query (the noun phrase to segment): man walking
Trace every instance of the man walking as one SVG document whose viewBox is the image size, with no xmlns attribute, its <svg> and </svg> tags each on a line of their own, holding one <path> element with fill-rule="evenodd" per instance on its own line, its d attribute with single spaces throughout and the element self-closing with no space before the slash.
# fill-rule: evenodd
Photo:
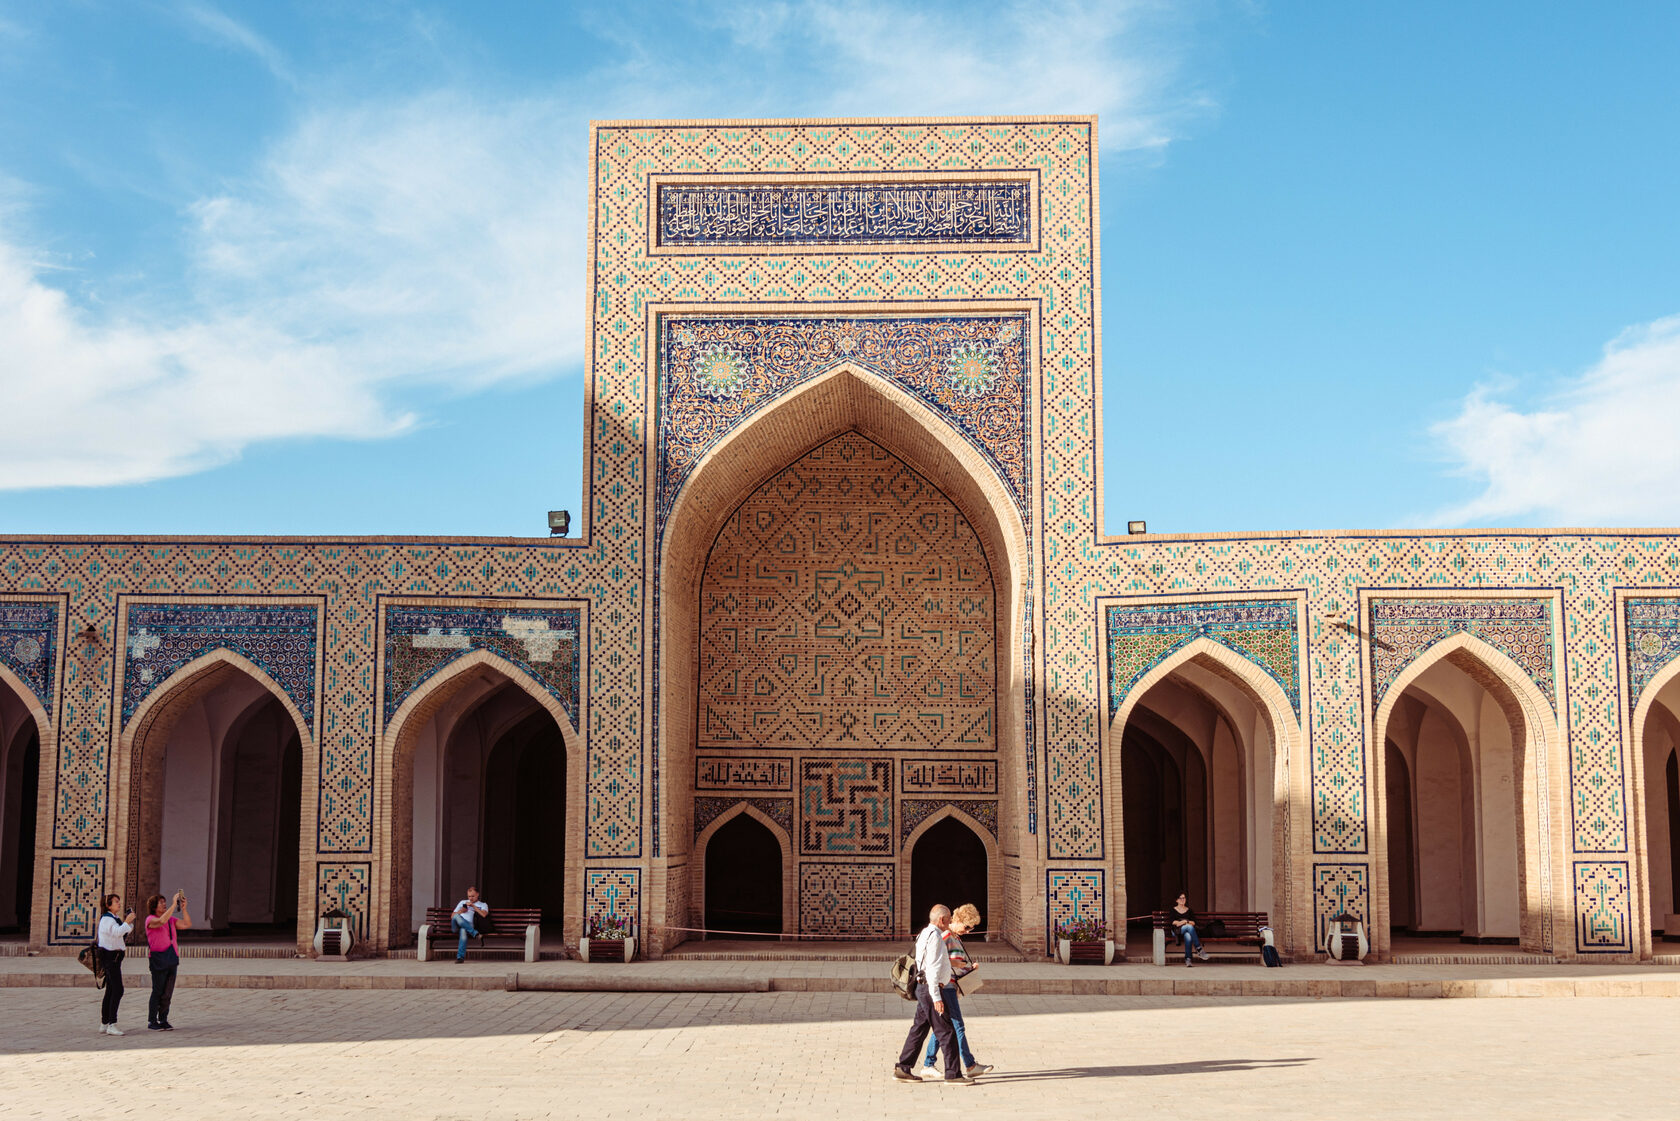
<svg viewBox="0 0 1680 1121">
<path fill-rule="evenodd" d="M 942 934 L 951 921 L 952 911 L 944 905 L 935 905 L 930 912 L 928 925 L 920 934 L 916 942 L 915 957 L 919 979 L 916 992 L 917 1008 L 908 1036 L 894 1069 L 894 1078 L 903 1081 L 920 1081 L 911 1065 L 916 1062 L 931 1029 L 943 1052 L 946 1082 L 974 1083 L 974 1078 L 964 1072 L 959 1059 L 955 1033 L 941 995 L 941 987 L 951 984 L 953 972 Z"/>
</svg>

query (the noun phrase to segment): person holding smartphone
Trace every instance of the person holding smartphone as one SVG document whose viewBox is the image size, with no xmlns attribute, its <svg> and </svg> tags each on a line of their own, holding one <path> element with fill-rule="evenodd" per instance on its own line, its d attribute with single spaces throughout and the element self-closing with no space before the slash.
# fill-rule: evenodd
<svg viewBox="0 0 1680 1121">
<path fill-rule="evenodd" d="M 102 914 L 97 928 L 96 943 L 105 981 L 102 1005 L 100 1033 L 118 1036 L 125 1034 L 117 1027 L 118 1011 L 124 992 L 122 963 L 126 953 L 125 938 L 132 931 L 135 914 L 130 910 L 124 918 L 117 915 L 123 899 L 119 893 L 111 893 L 102 897 Z"/>
<path fill-rule="evenodd" d="M 488 904 L 482 901 L 476 886 L 468 886 L 466 898 L 459 901 L 452 915 L 452 926 L 457 934 L 458 940 L 456 964 L 464 961 L 468 940 L 480 935 L 476 924 L 490 913 Z"/>
<path fill-rule="evenodd" d="M 148 1030 L 174 1030 L 168 1019 L 180 961 L 177 929 L 190 929 L 192 925 L 184 892 L 179 890 L 168 904 L 161 894 L 154 895 L 147 900 L 146 932 L 148 941 L 148 961 L 152 982 L 152 990 L 148 1008 Z"/>
</svg>

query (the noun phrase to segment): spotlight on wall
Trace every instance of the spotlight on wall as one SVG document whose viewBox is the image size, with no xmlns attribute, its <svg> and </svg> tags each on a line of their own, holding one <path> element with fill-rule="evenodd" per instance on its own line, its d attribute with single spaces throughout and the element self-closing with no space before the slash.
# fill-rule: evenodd
<svg viewBox="0 0 1680 1121">
<path fill-rule="evenodd" d="M 1127 532 L 1131 535 L 1139 535 L 1147 533 L 1146 521 L 1140 520 L 1133 520 L 1127 522 Z"/>
<path fill-rule="evenodd" d="M 551 536 L 566 536 L 569 530 L 570 514 L 567 510 L 548 511 L 548 524 Z"/>
</svg>

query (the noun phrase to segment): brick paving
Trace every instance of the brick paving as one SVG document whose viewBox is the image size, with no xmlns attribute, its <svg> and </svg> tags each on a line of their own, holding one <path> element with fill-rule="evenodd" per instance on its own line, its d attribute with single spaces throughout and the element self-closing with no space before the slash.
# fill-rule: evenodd
<svg viewBox="0 0 1680 1121">
<path fill-rule="evenodd" d="M 91 990 L 0 989 L 0 1085 L 8 1118 L 94 1118 L 164 1110 L 178 1118 L 509 1118 L 912 1117 L 1073 1117 L 1101 1110 L 1247 1118 L 1325 1116 L 1526 1118 L 1545 1114 L 1624 1119 L 1674 1115 L 1673 1041 L 1680 1036 L 1680 1000 L 1606 998 L 1400 1001 L 1157 997 L 972 997 L 968 1011 L 976 1052 L 999 1069 L 972 1087 L 896 1084 L 888 1068 L 908 1022 L 908 1006 L 895 997 L 861 993 L 679 994 L 193 990 L 178 994 L 171 1035 L 144 1031 L 144 995 L 136 985 L 125 1002 L 122 1039 L 97 1035 L 97 1003 Z"/>
</svg>

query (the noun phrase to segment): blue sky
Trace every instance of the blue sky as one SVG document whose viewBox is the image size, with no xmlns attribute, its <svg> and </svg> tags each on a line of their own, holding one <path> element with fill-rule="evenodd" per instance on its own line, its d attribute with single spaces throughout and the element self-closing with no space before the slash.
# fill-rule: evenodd
<svg viewBox="0 0 1680 1121">
<path fill-rule="evenodd" d="M 1062 4 L 899 6 L 871 3 L 557 6 L 159 2 L 0 3 L 0 471 L 0 533 L 541 534 L 547 508 L 580 508 L 586 123 L 589 119 L 1100 112 L 1105 488 L 1110 530 L 1141 516 L 1157 531 L 1521 525 L 1680 525 L 1680 6 L 1663 4 L 1537 9 L 1528 5 Z"/>
</svg>

